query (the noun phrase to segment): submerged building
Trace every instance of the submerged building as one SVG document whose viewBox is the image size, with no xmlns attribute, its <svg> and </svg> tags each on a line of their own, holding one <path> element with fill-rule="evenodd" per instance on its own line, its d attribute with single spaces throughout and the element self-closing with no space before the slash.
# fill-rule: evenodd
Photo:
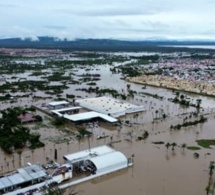
<svg viewBox="0 0 215 195">
<path fill-rule="evenodd" d="M 117 151 L 110 147 L 106 145 L 102 145 L 104 146 L 100 146 L 90 149 L 67 155 L 64 156 L 65 163 L 71 164 L 73 166 L 73 170 L 79 172 L 84 172 L 88 170 L 92 170 L 91 174 L 98 174 L 100 175 L 110 173 L 114 171 L 122 169 L 132 165 L 132 159 L 128 158 L 122 153 L 118 151 Z"/>
<path fill-rule="evenodd" d="M 108 97 L 98 97 L 94 98 L 89 98 L 85 99 L 75 100 L 76 107 L 70 107 L 70 103 L 65 101 L 51 102 L 48 104 L 48 108 L 49 108 L 51 113 L 59 117 L 62 117 L 67 120 L 74 123 L 78 124 L 83 122 L 94 121 L 104 121 L 113 124 L 118 122 L 117 116 L 118 117 L 123 116 L 127 114 L 144 111 L 146 110 L 144 106 L 140 106 L 136 105 L 120 100 Z M 83 112 L 78 112 L 83 108 L 88 109 Z"/>
<path fill-rule="evenodd" d="M 13 191 L 18 189 L 23 188 L 34 185 L 35 184 L 40 183 L 44 181 L 48 178 L 48 173 L 39 166 L 37 165 L 31 165 L 21 168 L 17 169 L 17 171 L 11 174 L 0 178 L 0 194 L 4 194 L 2 193 Z"/>
<path fill-rule="evenodd" d="M 48 104 L 48 108 L 51 109 L 60 109 L 65 108 L 69 106 L 69 102 L 65 101 L 54 101 L 56 102 L 51 102 Z"/>
<path fill-rule="evenodd" d="M 94 167 L 95 167 L 95 174 L 105 174 L 110 173 L 114 171 L 115 171 L 128 167 L 129 163 L 129 161 L 125 155 L 120 152 L 116 151 L 114 152 L 103 155 L 94 157 L 95 158 L 90 158 L 90 159 L 85 161 L 85 164 L 90 165 Z"/>
<path fill-rule="evenodd" d="M 114 117 L 118 117 L 126 115 L 126 114 L 138 112 L 146 110 L 144 106 L 139 106 L 120 100 L 108 97 L 98 97 L 94 98 L 91 98 L 76 100 L 75 103 L 82 107 L 92 110 L 96 112 L 108 115 Z"/>
<path fill-rule="evenodd" d="M 77 184 L 108 174 L 128 167 L 134 164 L 131 158 L 127 158 L 124 154 L 120 152 L 115 150 L 108 146 L 105 145 L 85 150 L 63 156 L 65 163 L 58 167 L 54 170 L 52 174 L 47 173 L 42 167 L 36 164 L 34 165 L 29 164 L 28 166 L 18 169 L 14 172 L 4 176 L 1 176 L 0 181 L 0 194 L 7 194 L 11 195 L 22 194 L 34 194 L 32 193 L 42 194 L 42 190 L 44 186 L 48 186 L 54 183 L 55 185 L 57 184 L 60 189 L 63 189 L 71 186 Z"/>
</svg>

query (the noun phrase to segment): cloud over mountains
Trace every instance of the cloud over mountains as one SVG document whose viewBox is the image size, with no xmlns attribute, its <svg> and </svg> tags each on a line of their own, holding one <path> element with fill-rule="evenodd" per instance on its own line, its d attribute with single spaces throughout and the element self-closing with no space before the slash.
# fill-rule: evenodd
<svg viewBox="0 0 215 195">
<path fill-rule="evenodd" d="M 214 1 L 210 0 L 207 1 L 203 0 L 182 0 L 178 1 L 166 0 L 158 0 L 154 1 L 148 0 L 107 0 L 103 1 L 99 0 L 45 0 L 47 1 L 40 0 L 36 1 L 28 0 L 8 0 L 0 3 L 0 38 L 13 37 L 30 37 L 35 38 L 38 36 L 51 36 L 61 38 L 67 38 L 71 40 L 79 38 L 110 38 L 115 39 L 138 40 L 160 37 L 172 39 L 211 39 L 215 40 L 214 9 Z"/>
</svg>

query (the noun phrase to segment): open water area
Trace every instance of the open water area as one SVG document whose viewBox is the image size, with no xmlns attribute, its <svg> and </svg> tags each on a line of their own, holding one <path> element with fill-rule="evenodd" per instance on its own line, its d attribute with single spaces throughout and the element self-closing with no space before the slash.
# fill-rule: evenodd
<svg viewBox="0 0 215 195">
<path fill-rule="evenodd" d="M 41 140 L 45 143 L 45 147 L 33 150 L 24 150 L 21 152 L 15 152 L 11 155 L 7 155 L 2 151 L 0 151 L 0 173 L 3 174 L 14 170 L 27 163 L 39 163 L 43 164 L 50 160 L 54 160 L 61 164 L 63 163 L 63 155 L 110 143 L 112 135 L 114 143 L 112 147 L 122 152 L 128 157 L 133 156 L 134 162 L 134 166 L 114 173 L 97 178 L 91 181 L 79 184 L 74 189 L 84 195 L 108 195 L 112 194 L 117 195 L 183 195 L 206 195 L 205 189 L 208 183 L 208 169 L 210 161 L 214 161 L 215 157 L 214 147 L 209 149 L 203 148 L 197 151 L 189 150 L 180 146 L 185 143 L 188 146 L 197 146 L 196 140 L 201 139 L 215 139 L 215 119 L 214 121 L 215 102 L 215 98 L 186 93 L 187 98 L 194 102 L 198 99 L 202 99 L 201 112 L 209 121 L 193 126 L 183 127 L 179 130 L 171 130 L 169 126 L 183 123 L 183 118 L 196 110 L 194 107 L 185 108 L 177 104 L 171 102 L 167 99 L 176 97 L 172 90 L 147 86 L 144 90 L 142 85 L 130 83 L 122 79 L 122 74 L 112 74 L 109 65 L 95 65 L 88 70 L 88 74 L 101 74 L 101 80 L 95 82 L 99 88 L 110 88 L 122 92 L 127 90 L 127 84 L 130 84 L 130 88 L 138 93 L 125 101 L 138 105 L 145 105 L 146 111 L 136 114 L 130 114 L 120 118 L 123 121 L 130 121 L 130 126 L 124 123 L 120 126 L 112 126 L 104 123 L 92 124 L 88 124 L 87 129 L 94 134 L 89 140 L 83 138 L 80 142 L 72 138 L 68 142 L 57 143 L 49 140 L 50 137 L 66 137 L 67 133 L 56 128 L 50 125 L 47 118 L 39 128 L 36 124 L 27 125 L 34 131 L 41 133 Z M 53 95 L 48 98 L 35 100 L 30 95 L 27 97 L 19 98 L 13 103 L 8 101 L 0 103 L 2 109 L 14 106 L 20 106 L 31 105 L 40 106 L 53 100 Z M 95 94 L 75 90 L 79 88 L 89 87 L 84 83 L 81 85 L 69 85 L 68 89 L 64 90 L 62 97 L 66 97 L 67 93 L 82 97 L 82 98 L 95 97 Z M 85 70 L 77 67 L 73 78 L 77 79 L 79 75 L 86 74 Z M 140 94 L 144 92 L 163 96 L 163 100 Z M 141 140 L 137 141 L 138 136 L 142 135 L 144 131 L 148 131 L 149 137 L 145 140 Z M 173 151 L 171 147 L 168 150 L 165 146 L 166 142 L 178 144 Z M 160 119 L 154 120 L 155 115 L 160 115 L 161 111 L 167 114 L 167 118 L 157 117 Z M 42 97 L 49 97 L 44 92 L 38 91 L 35 94 Z M 103 139 L 97 140 L 97 136 L 104 134 L 110 136 Z M 24 75 L 21 74 L 17 77 L 25 77 L 28 79 L 29 72 Z M 54 152 L 57 148 L 57 159 L 54 159 Z M 193 157 L 195 152 L 199 153 L 199 158 Z M 74 130 L 73 126 L 68 126 L 67 129 Z M 154 144 L 157 142 L 164 142 L 164 144 Z M 6 76 L 10 79 L 10 74 Z M 44 113 L 42 118 L 46 118 Z M 69 188 L 66 193 L 69 194 Z"/>
</svg>

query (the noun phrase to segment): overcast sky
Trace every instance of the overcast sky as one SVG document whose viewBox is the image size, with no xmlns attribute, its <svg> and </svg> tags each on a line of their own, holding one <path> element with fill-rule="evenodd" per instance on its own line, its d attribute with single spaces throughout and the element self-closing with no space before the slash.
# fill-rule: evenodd
<svg viewBox="0 0 215 195">
<path fill-rule="evenodd" d="M 23 38 L 28 37 L 36 39 L 37 36 L 52 36 L 60 38 L 76 39 L 77 38 L 104 38 L 138 40 L 159 38 L 174 39 L 211 39 L 215 40 L 215 0 L 126 0 L 1 0 L 0 5 L 0 38 L 17 37 Z"/>
</svg>

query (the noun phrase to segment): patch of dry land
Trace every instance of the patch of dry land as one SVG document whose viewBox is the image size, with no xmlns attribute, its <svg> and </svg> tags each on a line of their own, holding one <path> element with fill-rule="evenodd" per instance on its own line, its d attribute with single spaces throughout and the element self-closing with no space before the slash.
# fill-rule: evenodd
<svg viewBox="0 0 215 195">
<path fill-rule="evenodd" d="M 129 78 L 127 78 L 128 81 L 141 84 L 167 88 L 169 89 L 173 89 L 182 91 L 191 92 L 199 94 L 203 94 L 208 95 L 215 96 L 215 86 L 214 84 L 203 81 L 197 81 L 179 80 L 172 77 L 155 75 L 141 75 L 141 76 Z"/>
</svg>

